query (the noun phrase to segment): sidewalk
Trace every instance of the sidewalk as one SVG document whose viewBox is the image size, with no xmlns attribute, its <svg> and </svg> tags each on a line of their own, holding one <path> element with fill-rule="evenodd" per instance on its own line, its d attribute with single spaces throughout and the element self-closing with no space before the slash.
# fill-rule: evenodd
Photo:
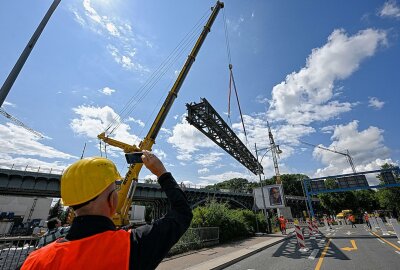
<svg viewBox="0 0 400 270">
<path fill-rule="evenodd" d="M 243 240 L 233 242 L 209 248 L 206 248 L 182 254 L 169 258 L 164 259 L 157 268 L 157 270 L 168 270 L 172 269 L 177 270 L 212 270 L 221 269 L 252 255 L 266 248 L 284 241 L 287 237 L 291 237 L 293 229 L 288 230 L 288 235 L 284 236 L 277 234 L 266 235 L 257 237 L 253 237 Z"/>
</svg>

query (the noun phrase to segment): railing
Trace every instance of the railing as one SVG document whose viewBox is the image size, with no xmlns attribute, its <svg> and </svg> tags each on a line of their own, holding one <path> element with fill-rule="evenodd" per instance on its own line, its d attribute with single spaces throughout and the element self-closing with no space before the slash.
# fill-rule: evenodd
<svg viewBox="0 0 400 270">
<path fill-rule="evenodd" d="M 0 270 L 16 269 L 19 265 L 23 263 L 26 258 L 35 248 L 40 237 L 4 237 L 0 236 Z"/>
<path fill-rule="evenodd" d="M 207 246 L 214 245 L 219 243 L 219 227 L 204 227 L 200 228 L 189 228 L 181 238 L 170 251 L 169 254 L 171 255 L 188 251 L 193 250 Z"/>
<path fill-rule="evenodd" d="M 8 164 L 0 164 L 0 168 L 4 169 L 15 170 L 32 172 L 41 173 L 53 174 L 60 175 L 64 172 L 65 168 L 62 169 L 58 168 L 44 167 L 38 166 L 24 165 L 26 166 L 21 165 L 17 165 L 13 164 L 12 165 Z"/>
</svg>

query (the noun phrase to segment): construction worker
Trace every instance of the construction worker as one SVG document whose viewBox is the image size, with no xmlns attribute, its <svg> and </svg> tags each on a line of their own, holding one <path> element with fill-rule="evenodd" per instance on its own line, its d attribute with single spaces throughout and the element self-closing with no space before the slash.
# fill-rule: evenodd
<svg viewBox="0 0 400 270">
<path fill-rule="evenodd" d="M 353 227 L 356 228 L 355 222 L 355 218 L 353 214 L 350 214 L 348 218 L 348 219 L 350 222 L 353 229 Z"/>
<path fill-rule="evenodd" d="M 282 214 L 278 219 L 280 227 L 280 229 L 282 234 L 286 234 L 286 225 L 287 221 L 283 216 Z"/>
<path fill-rule="evenodd" d="M 369 220 L 369 216 L 367 212 L 365 212 L 364 215 L 364 219 L 368 227 L 372 230 L 371 224 L 370 224 Z"/>
<path fill-rule="evenodd" d="M 145 151 L 141 157 L 145 166 L 158 177 L 158 181 L 170 202 L 171 208 L 163 218 L 156 220 L 150 225 L 145 225 L 129 231 L 117 230 L 111 218 L 115 214 L 118 202 L 118 190 L 121 177 L 114 164 L 109 159 L 97 157 L 82 159 L 72 164 L 63 174 L 61 180 L 61 196 L 65 205 L 70 206 L 74 209 L 76 216 L 67 235 L 44 247 L 32 252 L 22 266 L 21 269 L 124 269 L 155 269 L 170 249 L 179 239 L 189 227 L 193 214 L 184 194 L 170 173 L 165 168 L 161 161 L 152 153 Z"/>
</svg>

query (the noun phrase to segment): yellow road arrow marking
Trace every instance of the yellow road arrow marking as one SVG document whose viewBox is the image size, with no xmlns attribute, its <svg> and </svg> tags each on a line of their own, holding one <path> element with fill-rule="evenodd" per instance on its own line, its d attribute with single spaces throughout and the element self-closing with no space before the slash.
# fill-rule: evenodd
<svg viewBox="0 0 400 270">
<path fill-rule="evenodd" d="M 356 250 L 358 249 L 356 245 L 355 240 L 350 240 L 350 241 L 352 245 L 352 247 L 347 247 L 341 248 L 341 250 L 350 251 Z"/>
</svg>

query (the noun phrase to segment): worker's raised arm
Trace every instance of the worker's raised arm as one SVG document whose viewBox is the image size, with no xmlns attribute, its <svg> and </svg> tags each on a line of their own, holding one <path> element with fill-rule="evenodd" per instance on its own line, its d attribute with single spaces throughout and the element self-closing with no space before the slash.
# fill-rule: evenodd
<svg viewBox="0 0 400 270">
<path fill-rule="evenodd" d="M 144 165 L 154 174 L 158 177 L 158 181 L 162 189 L 166 194 L 171 208 L 165 216 L 157 220 L 152 224 L 142 226 L 132 231 L 130 265 L 130 269 L 155 269 L 171 248 L 180 238 L 188 228 L 192 219 L 192 212 L 185 195 L 174 179 L 171 173 L 167 172 L 161 161 L 152 153 L 144 151 L 142 158 Z"/>
</svg>

